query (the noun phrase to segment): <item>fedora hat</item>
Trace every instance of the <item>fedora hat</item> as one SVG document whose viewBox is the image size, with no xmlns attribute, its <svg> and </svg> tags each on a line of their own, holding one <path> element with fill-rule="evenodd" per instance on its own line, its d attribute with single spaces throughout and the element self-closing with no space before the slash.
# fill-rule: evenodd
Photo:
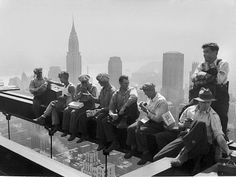
<svg viewBox="0 0 236 177">
<path fill-rule="evenodd" d="M 199 94 L 197 98 L 193 98 L 196 100 L 201 102 L 212 101 L 216 101 L 216 100 L 212 94 L 212 92 L 210 90 L 203 87 L 202 87 L 199 92 Z"/>
</svg>

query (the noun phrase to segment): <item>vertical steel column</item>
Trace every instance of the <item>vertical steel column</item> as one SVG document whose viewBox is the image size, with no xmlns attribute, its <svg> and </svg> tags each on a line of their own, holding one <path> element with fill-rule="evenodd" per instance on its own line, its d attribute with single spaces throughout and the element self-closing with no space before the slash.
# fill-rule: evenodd
<svg viewBox="0 0 236 177">
<path fill-rule="evenodd" d="M 105 177 L 109 176 L 108 175 L 107 168 L 107 162 L 108 164 L 107 160 L 109 153 L 110 152 L 106 152 L 104 149 L 103 151 L 103 155 L 105 155 Z"/>
<path fill-rule="evenodd" d="M 107 156 L 109 155 L 105 154 L 105 177 L 107 177 L 108 176 L 107 171 Z"/>
<path fill-rule="evenodd" d="M 10 123 L 11 115 L 9 114 L 5 113 L 3 114 L 7 117 L 6 118 L 8 125 L 8 138 L 10 141 L 10 136 L 11 138 L 10 133 Z"/>
<path fill-rule="evenodd" d="M 50 135 L 50 151 L 51 159 L 53 157 L 52 152 L 53 154 L 52 150 L 53 152 L 52 145 L 52 135 Z"/>
</svg>

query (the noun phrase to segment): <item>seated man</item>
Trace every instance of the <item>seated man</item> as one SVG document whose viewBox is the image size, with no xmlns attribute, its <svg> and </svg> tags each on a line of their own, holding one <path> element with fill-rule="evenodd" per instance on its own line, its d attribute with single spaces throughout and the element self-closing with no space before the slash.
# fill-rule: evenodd
<svg viewBox="0 0 236 177">
<path fill-rule="evenodd" d="M 97 113 L 93 116 L 96 117 L 97 125 L 96 134 L 97 138 L 99 141 L 99 145 L 98 150 L 103 150 L 101 149 L 105 148 L 104 140 L 105 138 L 103 133 L 103 129 L 102 122 L 108 116 L 109 110 L 109 104 L 112 96 L 115 91 L 115 88 L 110 84 L 109 79 L 109 75 L 105 73 L 99 73 L 96 78 L 101 86 L 102 86 L 102 89 L 98 98 L 94 97 L 93 95 L 89 94 L 90 96 L 94 101 L 96 103 L 100 104 L 98 109 L 96 109 Z M 81 116 L 79 118 L 79 131 L 82 135 L 82 137 L 86 137 L 88 133 L 87 130 L 87 122 L 92 118 L 85 115 L 83 116 L 85 117 Z M 82 138 L 81 141 L 83 140 Z"/>
<path fill-rule="evenodd" d="M 137 150 L 143 153 L 141 157 L 141 159 L 138 163 L 138 165 L 142 165 L 146 163 L 148 160 L 152 160 L 152 157 L 149 151 L 147 141 L 147 135 L 150 134 L 154 134 L 158 132 L 161 132 L 165 130 L 163 123 L 162 115 L 168 111 L 168 104 L 166 100 L 161 94 L 157 93 L 155 89 L 155 85 L 151 83 L 147 83 L 142 86 L 141 90 L 143 90 L 145 94 L 148 98 L 146 105 L 142 103 L 141 102 L 140 107 L 143 112 L 140 113 L 140 119 L 138 120 L 133 124 L 128 127 L 127 134 L 127 139 L 126 144 L 131 147 L 131 151 L 125 154 L 124 158 L 129 159 Z"/>
<path fill-rule="evenodd" d="M 46 80 L 43 78 L 42 73 L 42 68 L 37 68 L 35 69 L 34 70 L 34 79 L 30 82 L 29 89 L 30 93 L 32 93 L 34 95 L 33 100 L 33 110 L 36 118 L 40 116 L 40 107 L 43 103 L 43 99 L 45 91 L 47 90 L 47 85 L 48 87 Z"/>
<path fill-rule="evenodd" d="M 194 159 L 200 155 L 208 154 L 209 151 L 212 146 L 214 140 L 216 140 L 221 149 L 229 156 L 232 152 L 228 147 L 225 140 L 224 135 L 219 117 L 217 113 L 212 109 L 210 105 L 211 105 L 212 101 L 215 101 L 214 97 L 209 89 L 202 88 L 199 93 L 199 96 L 194 99 L 198 101 L 198 105 L 194 105 L 187 108 L 183 113 L 180 119 L 181 125 L 183 127 L 187 127 L 188 133 L 178 138 L 167 145 L 159 152 L 155 155 L 154 160 L 158 160 L 164 157 L 177 157 L 171 162 L 172 166 L 181 166 L 185 162 L 190 159 Z"/>
<path fill-rule="evenodd" d="M 53 128 L 52 133 L 53 134 L 58 130 L 60 123 L 60 121 L 58 115 L 58 111 L 63 111 L 66 106 L 72 101 L 75 91 L 73 84 L 69 83 L 69 75 L 66 71 L 59 73 L 59 75 L 58 76 L 61 82 L 62 83 L 57 83 L 49 81 L 47 82 L 55 84 L 59 86 L 63 86 L 62 93 L 62 94 L 58 99 L 51 102 L 50 103 L 42 115 L 34 120 L 37 122 L 44 124 L 45 120 L 45 118 L 51 114 L 53 116 L 51 116 Z"/>
<path fill-rule="evenodd" d="M 109 147 L 105 149 L 105 153 L 108 153 L 117 148 L 119 148 L 120 144 L 119 143 L 115 132 L 116 128 L 124 128 L 126 129 L 128 125 L 132 124 L 138 117 L 139 116 L 139 112 L 137 106 L 137 92 L 135 88 L 129 87 L 129 81 L 128 76 L 122 75 L 119 79 L 120 89 L 115 92 L 112 97 L 111 100 L 109 107 L 109 119 L 104 119 L 103 122 L 103 128 L 104 134 L 106 138 L 103 140 L 107 142 L 107 143 L 111 143 Z"/>
<path fill-rule="evenodd" d="M 85 105 L 81 108 L 77 109 L 73 109 L 69 107 L 66 108 L 63 113 L 62 128 L 65 133 L 64 133 L 61 135 L 62 137 L 67 136 L 68 133 L 71 133 L 71 135 L 68 139 L 68 141 L 72 141 L 77 137 L 75 136 L 79 133 L 78 128 L 79 125 L 78 124 L 79 117 L 82 116 L 86 115 L 86 111 L 90 109 L 94 109 L 95 107 L 95 103 L 93 99 L 91 98 L 90 94 L 94 97 L 96 97 L 97 91 L 96 87 L 89 82 L 90 76 L 88 75 L 80 75 L 79 78 L 80 84 L 77 85 L 76 90 L 74 101 L 78 101 L 83 103 Z M 82 139 L 86 137 L 81 137 Z"/>
</svg>

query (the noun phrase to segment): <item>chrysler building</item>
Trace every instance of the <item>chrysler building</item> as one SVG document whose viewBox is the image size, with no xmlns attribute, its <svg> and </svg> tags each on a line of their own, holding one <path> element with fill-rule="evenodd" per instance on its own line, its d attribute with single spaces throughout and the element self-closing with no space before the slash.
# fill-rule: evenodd
<svg viewBox="0 0 236 177">
<path fill-rule="evenodd" d="M 66 58 L 66 69 L 69 74 L 69 78 L 70 82 L 71 82 L 75 85 L 77 85 L 78 81 L 79 74 L 80 76 L 81 74 L 82 67 L 81 64 L 81 56 L 79 50 L 79 44 L 77 34 L 75 30 L 74 24 L 74 20 L 72 26 L 72 27 L 69 38 L 68 50 Z"/>
</svg>

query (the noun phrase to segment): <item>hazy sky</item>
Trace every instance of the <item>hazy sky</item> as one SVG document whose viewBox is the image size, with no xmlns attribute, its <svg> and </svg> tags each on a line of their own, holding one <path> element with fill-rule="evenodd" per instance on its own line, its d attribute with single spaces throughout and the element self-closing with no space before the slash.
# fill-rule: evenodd
<svg viewBox="0 0 236 177">
<path fill-rule="evenodd" d="M 185 54 L 185 72 L 189 72 L 191 61 L 202 61 L 202 55 L 201 45 L 206 42 L 217 42 L 220 46 L 219 57 L 223 58 L 229 62 L 231 67 L 230 79 L 236 78 L 236 71 L 231 68 L 236 65 L 236 52 L 235 48 L 236 40 L 236 0 L 0 0 L 0 76 L 19 74 L 23 71 L 30 72 L 35 66 L 42 66 L 46 69 L 52 65 L 58 65 L 65 69 L 65 60 L 68 47 L 68 39 L 72 23 L 72 16 L 74 16 L 75 25 L 79 40 L 80 50 L 82 56 L 84 73 L 88 65 L 91 73 L 96 73 L 107 68 L 107 63 L 110 56 L 119 56 L 123 59 L 124 72 L 129 74 L 138 69 L 138 67 L 150 61 L 161 60 L 164 51 L 178 51 Z"/>
</svg>

